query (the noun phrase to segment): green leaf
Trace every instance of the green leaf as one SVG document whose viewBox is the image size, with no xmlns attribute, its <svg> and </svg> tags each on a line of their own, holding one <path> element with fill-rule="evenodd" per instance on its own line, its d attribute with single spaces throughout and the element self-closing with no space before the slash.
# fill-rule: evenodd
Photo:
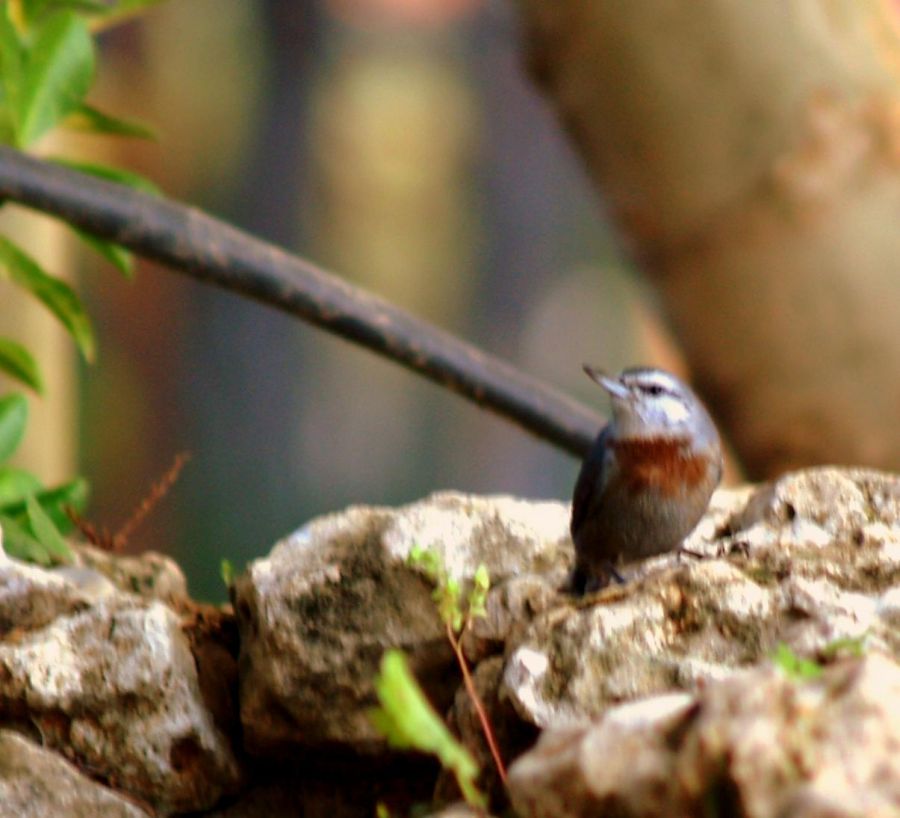
<svg viewBox="0 0 900 818">
<path fill-rule="evenodd" d="M 126 15 L 130 15 L 163 2 L 165 0 L 118 0 L 118 2 L 111 4 L 107 9 L 105 16 L 117 17 Z"/>
<path fill-rule="evenodd" d="M 867 630 L 862 635 L 855 637 L 845 637 L 836 639 L 825 645 L 821 652 L 822 656 L 827 659 L 832 659 L 841 654 L 846 654 L 856 657 L 860 657 L 864 655 L 869 633 Z"/>
<path fill-rule="evenodd" d="M 23 80 L 24 64 L 24 51 L 17 32 L 9 16 L 10 5 L 5 1 L 0 7 L 0 86 L 3 92 L 3 116 L 5 129 L 4 141 L 15 141 Z"/>
<path fill-rule="evenodd" d="M 47 274 L 37 263 L 14 244 L 4 237 L 0 236 L 0 267 L 5 268 L 12 281 L 29 291 L 45 305 L 63 324 L 71 334 L 85 359 L 92 362 L 95 352 L 95 342 L 89 319 L 78 297 L 67 284 Z"/>
<path fill-rule="evenodd" d="M 72 523 L 64 509 L 68 506 L 79 512 L 83 511 L 86 504 L 88 493 L 88 483 L 82 478 L 76 478 L 68 483 L 36 493 L 35 497 L 60 531 L 66 533 L 72 529 Z M 26 499 L 22 499 L 0 504 L 0 514 L 13 518 L 25 525 L 28 519 Z"/>
<path fill-rule="evenodd" d="M 56 561 L 69 563 L 73 560 L 73 553 L 50 517 L 33 495 L 29 495 L 26 500 L 29 523 L 35 537 L 47 551 Z"/>
<path fill-rule="evenodd" d="M 8 339 L 0 338 L 0 371 L 28 386 L 39 394 L 43 394 L 44 387 L 38 366 L 29 352 L 21 345 Z"/>
<path fill-rule="evenodd" d="M 65 123 L 67 127 L 77 130 L 83 130 L 96 133 L 153 140 L 158 139 L 157 133 L 148 125 L 136 120 L 131 120 L 106 114 L 88 103 L 83 103 L 70 114 Z"/>
<path fill-rule="evenodd" d="M 9 556 L 43 565 L 49 565 L 52 561 L 49 553 L 44 546 L 29 533 L 19 522 L 0 514 L 0 526 L 3 532 L 3 549 Z"/>
<path fill-rule="evenodd" d="M 78 161 L 62 158 L 53 158 L 52 162 L 109 181 L 121 184 L 152 195 L 160 195 L 160 188 L 147 178 L 136 173 L 107 165 Z"/>
<path fill-rule="evenodd" d="M 229 559 L 222 559 L 220 565 L 220 573 L 223 581 L 227 588 L 229 588 L 234 584 L 235 570 L 233 565 Z"/>
<path fill-rule="evenodd" d="M 80 229 L 69 225 L 72 230 L 79 238 L 85 244 L 108 261 L 120 271 L 122 275 L 129 279 L 133 278 L 134 262 L 133 254 L 122 246 L 97 237 Z"/>
<path fill-rule="evenodd" d="M 28 471 L 12 466 L 0 466 L 0 507 L 13 503 L 22 502 L 30 494 L 35 494 L 41 491 L 43 487 L 40 481 Z"/>
<path fill-rule="evenodd" d="M 17 393 L 13 393 L 0 398 L 0 462 L 7 460 L 18 448 L 24 435 L 28 414 L 28 406 L 25 397 Z"/>
<path fill-rule="evenodd" d="M 779 643 L 773 655 L 773 662 L 787 675 L 793 678 L 804 680 L 819 678 L 823 672 L 823 668 L 815 662 L 798 656 L 784 643 Z"/>
<path fill-rule="evenodd" d="M 89 484 L 83 477 L 77 477 L 71 481 L 38 493 L 36 497 L 59 530 L 65 534 L 72 530 L 74 525 L 66 512 L 66 507 L 71 507 L 74 511 L 82 513 L 86 507 L 89 493 Z"/>
<path fill-rule="evenodd" d="M 420 546 L 416 544 L 410 550 L 407 560 L 410 566 L 420 568 L 433 583 L 440 585 L 446 581 L 446 573 L 441 556 L 435 549 L 424 549 Z"/>
<path fill-rule="evenodd" d="M 27 51 L 21 93 L 18 100 L 17 139 L 19 147 L 27 147 L 79 106 L 90 87 L 94 72 L 94 46 L 85 21 L 71 12 L 59 12 L 44 19 L 36 30 L 34 42 Z"/>
<path fill-rule="evenodd" d="M 405 655 L 400 650 L 388 650 L 382 658 L 380 671 L 375 681 L 376 691 L 381 707 L 370 712 L 370 717 L 375 727 L 393 747 L 417 750 L 437 756 L 443 767 L 453 773 L 467 803 L 475 807 L 485 807 L 486 800 L 475 784 L 479 771 L 478 766 L 464 746 L 457 741 L 431 706 L 409 669 Z"/>
<path fill-rule="evenodd" d="M 479 564 L 473 579 L 473 586 L 468 599 L 468 615 L 470 618 L 485 617 L 487 613 L 486 608 L 486 604 L 487 594 L 490 588 L 490 581 L 487 567 L 483 564 Z"/>
<path fill-rule="evenodd" d="M 16 130 L 11 117 L 11 113 L 5 104 L 2 87 L 0 87 L 0 144 L 13 146 L 16 142 L 15 137 Z"/>
<path fill-rule="evenodd" d="M 454 579 L 447 579 L 444 585 L 436 588 L 434 594 L 434 598 L 437 604 L 438 612 L 443 622 L 451 627 L 456 634 L 462 629 L 464 618 L 460 605 L 461 590 L 459 582 Z"/>
<path fill-rule="evenodd" d="M 56 11 L 72 11 L 86 13 L 105 13 L 109 7 L 109 3 L 98 0 L 23 0 L 23 7 L 27 18 L 32 20 L 45 13 Z"/>
</svg>

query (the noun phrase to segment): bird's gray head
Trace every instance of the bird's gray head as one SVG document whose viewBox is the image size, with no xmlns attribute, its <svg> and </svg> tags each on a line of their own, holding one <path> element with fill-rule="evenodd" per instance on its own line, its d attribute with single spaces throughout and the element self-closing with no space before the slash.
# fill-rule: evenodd
<svg viewBox="0 0 900 818">
<path fill-rule="evenodd" d="M 610 394 L 612 405 L 615 437 L 619 439 L 664 438 L 688 438 L 701 444 L 719 440 L 716 429 L 701 401 L 687 385 L 670 373 L 660 369 L 639 367 L 627 369 L 613 377 L 585 365 L 585 372 Z"/>
</svg>

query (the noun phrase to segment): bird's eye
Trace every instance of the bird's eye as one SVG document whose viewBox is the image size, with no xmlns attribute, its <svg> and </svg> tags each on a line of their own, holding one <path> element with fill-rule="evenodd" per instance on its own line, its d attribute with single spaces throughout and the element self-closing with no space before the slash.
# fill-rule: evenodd
<svg viewBox="0 0 900 818">
<path fill-rule="evenodd" d="M 645 391 L 652 396 L 658 396 L 662 395 L 665 391 L 663 387 L 659 385 L 653 384 L 645 387 Z"/>
</svg>

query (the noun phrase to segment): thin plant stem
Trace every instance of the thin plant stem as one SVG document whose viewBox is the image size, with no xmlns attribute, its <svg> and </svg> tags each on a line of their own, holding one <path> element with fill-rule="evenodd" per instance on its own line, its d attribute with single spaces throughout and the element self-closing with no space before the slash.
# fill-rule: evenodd
<svg viewBox="0 0 900 818">
<path fill-rule="evenodd" d="M 447 636 L 459 664 L 467 692 L 476 710 L 485 738 L 504 787 L 507 787 L 507 775 L 505 766 L 501 756 L 491 724 L 480 697 L 477 692 L 462 649 L 461 644 L 450 623 L 445 623 Z M 467 617 L 463 630 L 470 624 Z"/>
</svg>

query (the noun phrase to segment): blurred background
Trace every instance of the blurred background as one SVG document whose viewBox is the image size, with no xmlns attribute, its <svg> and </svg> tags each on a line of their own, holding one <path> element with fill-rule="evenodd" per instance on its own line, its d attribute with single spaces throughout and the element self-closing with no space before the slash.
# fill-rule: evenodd
<svg viewBox="0 0 900 818">
<path fill-rule="evenodd" d="M 550 109 L 524 74 L 516 20 L 509 4 L 489 0 L 172 0 L 103 38 L 103 58 L 93 99 L 115 114 L 141 118 L 159 131 L 158 143 L 66 136 L 65 151 L 144 172 L 169 195 L 190 202 L 314 261 L 606 410 L 601 396 L 581 373 L 582 360 L 611 368 L 651 359 L 677 366 L 667 340 L 604 219 L 603 209 Z M 578 463 L 523 432 L 388 363 L 265 307 L 203 286 L 142 262 L 132 283 L 62 240 L 43 222 L 30 222 L 34 248 L 56 273 L 71 268 L 98 328 L 98 363 L 69 376 L 75 353 L 53 322 L 7 299 L 0 306 L 0 327 L 30 325 L 27 346 L 38 353 L 50 384 L 46 398 L 31 401 L 35 417 L 21 457 L 48 483 L 82 472 L 93 486 L 87 518 L 112 530 L 121 524 L 182 450 L 192 458 L 170 493 L 131 539 L 129 550 L 162 550 L 180 561 L 198 598 L 224 600 L 219 564 L 224 557 L 240 567 L 312 517 L 358 503 L 401 504 L 442 489 L 569 499 Z"/>
</svg>

